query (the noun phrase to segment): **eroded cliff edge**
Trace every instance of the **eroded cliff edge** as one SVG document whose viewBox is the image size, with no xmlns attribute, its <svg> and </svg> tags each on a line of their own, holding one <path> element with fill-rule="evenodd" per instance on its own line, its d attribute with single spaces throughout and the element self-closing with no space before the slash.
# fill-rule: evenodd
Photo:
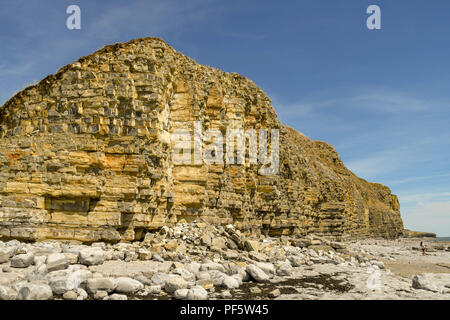
<svg viewBox="0 0 450 320">
<path fill-rule="evenodd" d="M 5 238 L 28 240 L 57 239 L 75 239 L 88 242 L 99 241 L 139 240 L 149 231 L 184 220 L 200 220 L 217 224 L 231 224 L 245 232 L 275 235 L 313 233 L 318 234 L 396 237 L 402 234 L 403 228 L 397 197 L 385 186 L 367 182 L 357 177 L 347 169 L 332 146 L 323 142 L 312 141 L 302 134 L 280 123 L 268 97 L 251 81 L 237 74 L 231 74 L 199 64 L 176 51 L 160 39 L 146 38 L 106 47 L 65 67 L 12 97 L 0 110 L 0 234 Z M 204 129 L 247 128 L 275 128 L 280 130 L 280 166 L 277 175 L 258 175 L 259 165 L 175 165 L 171 159 L 170 133 L 181 128 L 193 131 L 194 121 L 200 121 Z"/>
</svg>

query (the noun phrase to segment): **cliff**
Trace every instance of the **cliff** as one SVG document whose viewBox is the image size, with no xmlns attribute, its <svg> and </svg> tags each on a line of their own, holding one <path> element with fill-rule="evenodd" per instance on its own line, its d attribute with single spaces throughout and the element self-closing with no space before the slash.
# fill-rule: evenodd
<svg viewBox="0 0 450 320">
<path fill-rule="evenodd" d="M 417 231 L 413 231 L 405 229 L 402 236 L 406 238 L 436 238 L 436 234 L 434 233 Z"/>
<path fill-rule="evenodd" d="M 65 67 L 12 97 L 0 110 L 0 234 L 5 238 L 28 240 L 57 239 L 76 239 L 87 242 L 98 241 L 140 240 L 149 231 L 184 220 L 200 220 L 217 224 L 231 224 L 245 232 L 275 235 L 316 234 L 396 237 L 402 234 L 403 228 L 397 197 L 387 187 L 362 180 L 347 169 L 332 146 L 324 142 L 312 141 L 302 134 L 280 123 L 268 97 L 251 81 L 235 73 L 231 74 L 199 64 L 176 51 L 160 39 L 146 38 L 106 47 Z M 274 174 L 260 174 L 269 164 L 249 163 L 250 151 L 245 153 L 245 164 L 174 163 L 173 158 L 173 133 L 182 128 L 193 135 L 192 149 L 195 142 L 195 123 L 200 123 L 202 134 L 211 128 L 224 133 L 231 128 L 248 130 L 271 129 L 279 130 L 279 164 Z M 268 143 L 273 148 L 275 139 Z"/>
</svg>

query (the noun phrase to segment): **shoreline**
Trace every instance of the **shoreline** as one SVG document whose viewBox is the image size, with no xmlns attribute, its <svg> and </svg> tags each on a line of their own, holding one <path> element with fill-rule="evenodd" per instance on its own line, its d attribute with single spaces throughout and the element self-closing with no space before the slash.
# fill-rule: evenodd
<svg viewBox="0 0 450 320">
<path fill-rule="evenodd" d="M 71 241 L 47 241 L 35 243 L 24 243 L 14 240 L 0 243 L 0 299 L 102 300 L 107 300 L 228 299 L 260 300 L 265 299 L 297 300 L 344 299 L 356 300 L 371 299 L 450 299 L 450 243 L 424 239 L 430 251 L 424 257 L 419 249 L 420 238 L 378 239 L 350 239 L 338 242 L 312 235 L 300 238 L 270 237 L 248 238 L 230 225 L 225 227 L 210 225 L 203 223 L 185 223 L 173 228 L 164 227 L 157 233 L 147 234 L 143 242 L 109 244 L 101 242 L 85 245 Z"/>
</svg>

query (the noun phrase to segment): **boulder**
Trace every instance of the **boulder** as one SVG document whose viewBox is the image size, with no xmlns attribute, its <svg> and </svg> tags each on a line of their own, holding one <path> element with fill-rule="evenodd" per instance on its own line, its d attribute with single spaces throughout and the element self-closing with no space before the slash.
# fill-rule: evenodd
<svg viewBox="0 0 450 320">
<path fill-rule="evenodd" d="M 270 298 L 275 298 L 281 295 L 281 293 L 279 289 L 276 289 L 272 291 L 268 294 L 269 299 Z"/>
<path fill-rule="evenodd" d="M 49 272 L 66 269 L 68 267 L 69 263 L 68 259 L 66 258 L 65 254 L 61 253 L 55 253 L 47 256 L 46 263 L 48 272 Z"/>
<path fill-rule="evenodd" d="M 239 287 L 239 281 L 233 277 L 229 276 L 227 276 L 223 279 L 222 284 L 222 286 L 228 289 L 235 289 Z"/>
<path fill-rule="evenodd" d="M 281 264 L 277 270 L 277 275 L 280 276 L 291 276 L 293 272 L 293 270 L 292 265 L 288 262 L 284 262 L 286 263 Z"/>
<path fill-rule="evenodd" d="M 204 271 L 215 270 L 222 272 L 225 272 L 225 269 L 223 265 L 218 263 L 212 262 L 206 262 L 208 263 L 203 263 L 200 268 L 200 271 Z"/>
<path fill-rule="evenodd" d="M 9 254 L 9 252 L 5 249 L 0 248 L 0 264 L 2 264 L 8 262 L 10 257 Z"/>
<path fill-rule="evenodd" d="M 413 276 L 412 285 L 413 289 L 420 289 L 440 293 L 450 288 L 450 274 L 444 273 L 437 274 L 431 273 L 426 273 L 422 274 Z"/>
<path fill-rule="evenodd" d="M 67 281 L 67 285 L 71 290 L 79 288 L 80 286 L 81 285 L 86 283 L 88 279 L 92 278 L 92 272 L 88 270 L 80 269 L 78 270 L 71 270 L 68 272 Z"/>
<path fill-rule="evenodd" d="M 27 283 L 23 285 L 22 285 L 19 291 L 18 298 L 18 300 L 48 300 L 52 298 L 53 296 L 52 290 L 50 286 L 45 284 L 39 284 Z"/>
<path fill-rule="evenodd" d="M 116 292 L 121 293 L 128 293 L 126 294 L 135 293 L 144 288 L 144 285 L 140 282 L 136 280 L 126 277 L 121 277 L 116 279 L 117 283 L 117 285 L 115 289 Z"/>
<path fill-rule="evenodd" d="M 196 277 L 194 274 L 184 268 L 175 268 L 172 272 L 173 274 L 181 276 L 183 279 L 189 282 L 191 282 L 195 281 Z"/>
<path fill-rule="evenodd" d="M 277 273 L 276 272 L 275 266 L 272 263 L 260 262 L 255 262 L 254 265 L 255 265 L 265 272 L 268 275 Z"/>
<path fill-rule="evenodd" d="M 56 277 L 53 277 L 48 283 L 54 295 L 62 295 L 68 291 L 75 289 L 68 283 L 68 279 L 67 276 L 60 276 Z"/>
<path fill-rule="evenodd" d="M 73 291 L 77 293 L 77 296 L 78 294 L 77 300 L 85 300 L 89 297 L 88 296 L 87 292 L 83 289 L 82 288 L 78 288 Z"/>
<path fill-rule="evenodd" d="M 174 298 L 179 300 L 183 300 L 186 299 L 189 291 L 189 289 L 179 289 L 174 292 Z"/>
<path fill-rule="evenodd" d="M 98 265 L 102 264 L 105 260 L 105 250 L 104 252 L 101 248 L 95 247 L 93 248 L 88 248 L 80 250 L 79 255 L 79 262 L 82 264 L 89 266 L 94 265 Z"/>
<path fill-rule="evenodd" d="M 254 240 L 250 240 L 246 239 L 244 243 L 244 246 L 246 250 L 251 252 L 252 251 L 258 251 L 259 249 L 259 242 Z"/>
<path fill-rule="evenodd" d="M 116 288 L 117 286 L 117 282 L 112 278 L 107 278 L 101 277 L 99 278 L 91 278 L 87 280 L 86 288 L 89 293 L 94 294 L 99 290 L 108 292 L 109 293 L 113 292 Z"/>
<path fill-rule="evenodd" d="M 192 262 L 188 264 L 185 267 L 185 269 L 194 274 L 197 274 L 199 271 L 201 266 L 200 264 L 195 262 Z"/>
<path fill-rule="evenodd" d="M 208 272 L 215 286 L 222 286 L 224 280 L 228 275 L 223 272 L 216 270 L 209 270 Z"/>
<path fill-rule="evenodd" d="M 203 287 L 205 290 L 209 290 L 213 288 L 214 288 L 214 282 L 210 279 L 201 279 L 196 281 L 196 285 Z"/>
<path fill-rule="evenodd" d="M 208 298 L 208 294 L 206 290 L 203 287 L 199 286 L 195 286 L 190 289 L 189 290 L 187 294 L 187 300 L 207 300 Z"/>
<path fill-rule="evenodd" d="M 34 256 L 32 253 L 28 253 L 26 254 L 19 254 L 15 256 L 11 259 L 11 267 L 18 268 L 25 268 L 33 264 L 34 262 Z"/>
<path fill-rule="evenodd" d="M 122 294 L 111 294 L 113 295 L 109 296 L 109 300 L 128 300 L 127 296 Z"/>
<path fill-rule="evenodd" d="M 292 263 L 290 264 L 294 267 L 299 267 L 306 263 L 305 262 L 302 258 L 298 256 L 292 255 L 293 256 L 288 256 L 287 259 Z"/>
<path fill-rule="evenodd" d="M 187 288 L 188 284 L 181 276 L 174 276 L 167 279 L 164 285 L 164 290 L 169 293 L 173 293 L 177 290 Z"/>
<path fill-rule="evenodd" d="M 66 300 L 77 300 L 78 296 L 78 295 L 75 291 L 69 290 L 71 291 L 66 291 L 63 295 L 63 299 Z"/>
<path fill-rule="evenodd" d="M 269 278 L 269 276 L 261 269 L 257 266 L 253 264 L 251 264 L 247 266 L 246 270 L 252 279 L 253 279 L 258 282 L 262 282 L 268 280 Z"/>
<path fill-rule="evenodd" d="M 18 293 L 13 289 L 9 287 L 5 286 L 0 286 L 0 300 L 16 300 L 18 296 Z"/>
<path fill-rule="evenodd" d="M 151 279 L 152 283 L 156 285 L 164 285 L 166 281 L 170 278 L 176 276 L 174 275 L 167 274 L 165 273 L 158 272 L 154 274 Z"/>
<path fill-rule="evenodd" d="M 108 293 L 107 291 L 99 290 L 94 294 L 94 299 L 97 300 L 102 300 L 106 297 L 108 297 Z"/>
<path fill-rule="evenodd" d="M 256 261 L 261 262 L 266 262 L 268 259 L 267 255 L 264 254 L 259 252 L 257 252 L 253 251 L 249 253 L 249 258 Z"/>
<path fill-rule="evenodd" d="M 209 247 L 211 246 L 212 242 L 211 236 L 207 234 L 203 234 L 200 238 L 200 244 L 204 246 Z"/>
</svg>

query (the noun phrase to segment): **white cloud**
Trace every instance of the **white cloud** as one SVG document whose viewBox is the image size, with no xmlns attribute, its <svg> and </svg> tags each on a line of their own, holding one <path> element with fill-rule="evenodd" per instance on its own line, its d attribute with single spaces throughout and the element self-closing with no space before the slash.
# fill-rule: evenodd
<svg viewBox="0 0 450 320">
<path fill-rule="evenodd" d="M 448 177 L 450 176 L 450 173 L 448 174 L 431 175 L 425 176 L 414 176 L 403 179 L 401 179 L 390 181 L 390 185 L 397 185 L 408 184 L 412 182 L 416 182 L 428 180 L 432 179 L 436 179 Z"/>
<path fill-rule="evenodd" d="M 95 37 L 99 36 L 105 39 L 111 38 L 116 39 L 124 30 L 149 32 L 148 36 L 157 36 L 164 32 L 170 31 L 175 32 L 184 32 L 188 26 L 212 16 L 210 10 L 214 7 L 209 6 L 215 1 L 209 1 L 203 2 L 198 0 L 184 1 L 153 1 L 141 0 L 119 6 L 108 6 L 92 24 L 89 28 L 90 36 Z"/>
<path fill-rule="evenodd" d="M 402 194 L 398 194 L 401 199 L 402 203 L 411 203 L 415 204 L 422 205 L 432 202 L 441 202 L 450 201 L 450 192 L 430 192 L 428 193 L 418 193 L 408 194 L 410 193 Z M 450 217 L 450 212 L 449 214 L 449 219 Z"/>
<path fill-rule="evenodd" d="M 409 208 L 402 210 L 402 215 L 404 222 L 405 228 L 420 231 L 433 232 L 440 236 L 450 236 L 450 201 L 439 202 L 426 202 L 418 205 L 412 208 Z"/>
<path fill-rule="evenodd" d="M 357 89 L 353 88 L 349 93 L 344 89 L 336 93 L 335 97 L 330 98 L 324 97 L 322 92 L 317 98 L 315 94 L 312 97 L 288 104 L 284 104 L 274 98 L 274 106 L 282 112 L 286 112 L 292 115 L 297 113 L 300 116 L 305 115 L 305 112 L 310 112 L 319 113 L 329 108 L 338 109 L 342 111 L 349 109 L 359 109 L 365 111 L 378 112 L 391 114 L 395 113 L 410 112 L 420 112 L 430 110 L 431 102 L 414 96 L 413 94 L 395 91 L 383 88 L 363 88 Z"/>
<path fill-rule="evenodd" d="M 37 78 L 43 78 L 83 55 L 87 55 L 108 44 L 125 41 L 135 38 L 151 36 L 167 38 L 168 34 L 173 38 L 180 37 L 208 19 L 213 19 L 215 15 L 211 10 L 221 10 L 212 5 L 216 0 L 203 1 L 197 0 L 186 1 L 182 0 L 166 1 L 155 1 L 139 0 L 129 3 L 101 4 L 94 2 L 80 4 L 82 17 L 82 28 L 78 31 L 67 31 L 65 24 L 66 12 L 59 6 L 48 5 L 44 8 L 42 1 L 31 1 L 13 2 L 2 7 L 0 17 L 17 16 L 12 35 L 7 35 L 2 39 L 4 44 L 3 53 L 6 63 L 0 64 L 0 82 L 13 83 L 18 83 L 16 89 L 4 86 L 0 96 L 0 105 L 15 93 L 20 90 Z M 40 14 L 39 27 L 36 26 L 36 19 L 28 19 Z M 14 35 L 19 32 L 20 38 Z"/>
</svg>

